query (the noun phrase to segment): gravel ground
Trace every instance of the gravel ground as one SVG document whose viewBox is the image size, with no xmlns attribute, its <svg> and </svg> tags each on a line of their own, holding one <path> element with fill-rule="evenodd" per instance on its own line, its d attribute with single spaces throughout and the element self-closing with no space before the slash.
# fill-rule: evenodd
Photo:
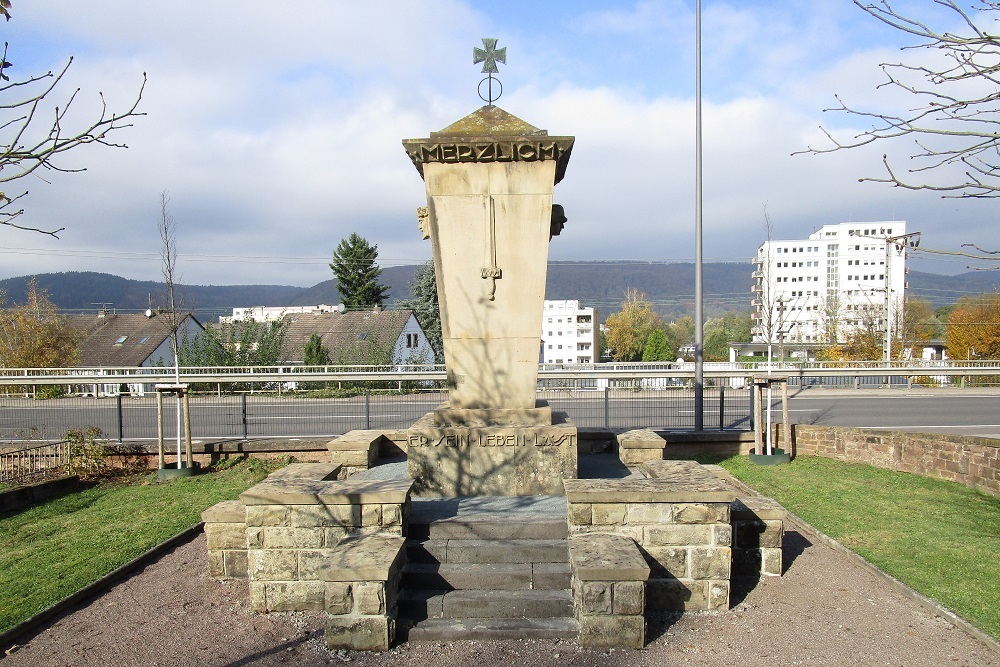
<svg viewBox="0 0 1000 667">
<path fill-rule="evenodd" d="M 309 614 L 254 614 L 249 610 L 245 582 L 219 582 L 207 577 L 204 535 L 183 544 L 84 606 L 62 616 L 0 659 L 1 667 L 248 666 L 296 665 L 308 667 L 349 662 L 360 666 L 409 664 L 421 667 L 571 665 L 578 666 L 615 665 L 739 665 L 743 667 L 797 665 L 1000 666 L 1000 654 L 889 587 L 856 562 L 820 542 L 792 529 L 785 533 L 787 574 L 735 587 L 730 612 L 656 616 L 650 620 L 646 649 L 588 650 L 566 641 L 464 641 L 447 645 L 435 642 L 412 642 L 378 654 L 325 650 L 320 616 Z"/>
</svg>

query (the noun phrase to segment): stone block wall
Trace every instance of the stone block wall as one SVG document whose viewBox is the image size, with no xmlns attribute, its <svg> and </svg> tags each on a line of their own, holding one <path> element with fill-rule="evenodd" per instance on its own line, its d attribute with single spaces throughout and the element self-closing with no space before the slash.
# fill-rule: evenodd
<svg viewBox="0 0 1000 667">
<path fill-rule="evenodd" d="M 643 648 L 645 644 L 645 582 L 649 575 L 649 568 L 634 541 L 624 536 L 592 533 L 572 536 L 569 545 L 573 576 L 572 583 L 575 615 L 580 628 L 579 643 L 585 647 L 618 647 Z"/>
<path fill-rule="evenodd" d="M 208 553 L 208 568 L 210 577 L 247 579 L 247 548 L 246 539 L 245 508 L 239 500 L 222 501 L 203 512 L 201 518 L 204 523 Z"/>
<path fill-rule="evenodd" d="M 734 490 L 696 463 L 688 461 L 648 461 L 640 467 L 646 479 L 601 479 L 565 480 L 570 529 L 573 534 L 603 533 L 629 537 L 636 542 L 651 571 L 646 587 L 646 607 L 656 609 L 715 610 L 729 609 L 732 537 L 730 507 L 737 494 Z"/>
<path fill-rule="evenodd" d="M 731 514 L 733 532 L 732 563 L 734 575 L 751 575 L 780 576 L 783 572 L 783 557 L 782 546 L 784 522 L 788 512 L 772 499 L 761 496 L 738 497 L 733 503 Z"/>
<path fill-rule="evenodd" d="M 377 464 L 382 449 L 391 447 L 392 443 L 380 430 L 353 430 L 327 443 L 327 447 L 330 453 L 332 462 L 342 467 L 338 478 L 345 479 L 355 472 L 369 469 Z"/>
<path fill-rule="evenodd" d="M 619 458 L 626 466 L 638 465 L 646 461 L 664 459 L 665 439 L 650 429 L 639 429 L 622 433 L 617 437 Z"/>
<path fill-rule="evenodd" d="M 822 456 L 850 462 L 854 462 L 956 482 L 995 495 L 1000 495 L 1000 442 L 992 439 L 969 436 L 960 436 L 807 425 L 793 425 L 794 452 L 798 454 Z"/>
<path fill-rule="evenodd" d="M 335 480 L 341 466 L 328 464 L 298 464 L 282 470 L 240 495 L 240 500 L 221 503 L 203 513 L 208 542 L 210 575 L 248 578 L 251 608 L 256 612 L 311 611 L 327 613 L 327 640 L 329 647 L 363 650 L 387 650 L 395 636 L 396 600 L 404 556 L 404 543 L 410 505 L 411 480 Z"/>
</svg>

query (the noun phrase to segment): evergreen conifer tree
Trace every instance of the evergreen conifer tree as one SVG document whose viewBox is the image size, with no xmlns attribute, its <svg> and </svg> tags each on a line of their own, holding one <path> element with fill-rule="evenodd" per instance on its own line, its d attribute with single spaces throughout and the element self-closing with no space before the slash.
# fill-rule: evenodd
<svg viewBox="0 0 1000 667">
<path fill-rule="evenodd" d="M 437 360 L 443 359 L 443 350 L 441 321 L 436 282 L 436 275 L 433 260 L 429 260 L 415 272 L 413 281 L 409 285 L 412 297 L 399 303 L 401 307 L 412 310 L 436 356 Z"/>
<path fill-rule="evenodd" d="M 378 279 L 382 272 L 375 261 L 378 255 L 377 245 L 370 245 L 366 239 L 353 232 L 347 239 L 341 240 L 334 253 L 332 263 L 329 265 L 337 280 L 337 288 L 344 304 L 349 309 L 370 308 L 374 306 L 381 306 L 388 297 L 388 287 L 379 283 Z"/>
</svg>

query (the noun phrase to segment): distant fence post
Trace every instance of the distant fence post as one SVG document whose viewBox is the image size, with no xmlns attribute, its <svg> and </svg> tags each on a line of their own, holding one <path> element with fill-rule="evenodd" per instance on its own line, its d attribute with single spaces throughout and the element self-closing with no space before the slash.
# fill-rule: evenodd
<svg viewBox="0 0 1000 667">
<path fill-rule="evenodd" d="M 365 429 L 370 431 L 371 427 L 370 390 L 365 389 L 364 398 L 365 396 Z"/>
<path fill-rule="evenodd" d="M 248 440 L 248 421 L 247 398 L 246 393 L 241 393 L 241 411 L 242 433 L 243 439 L 244 441 Z"/>
<path fill-rule="evenodd" d="M 120 445 L 123 441 L 123 397 L 120 392 L 117 396 L 116 407 L 117 405 L 117 440 Z"/>
<path fill-rule="evenodd" d="M 604 390 L 604 425 L 605 429 L 610 430 L 609 405 L 609 397 L 610 387 L 606 386 Z"/>
<path fill-rule="evenodd" d="M 719 429 L 720 431 L 724 430 L 724 418 L 725 412 L 724 408 L 725 390 L 725 386 L 724 382 L 719 385 L 720 392 L 719 393 Z"/>
</svg>

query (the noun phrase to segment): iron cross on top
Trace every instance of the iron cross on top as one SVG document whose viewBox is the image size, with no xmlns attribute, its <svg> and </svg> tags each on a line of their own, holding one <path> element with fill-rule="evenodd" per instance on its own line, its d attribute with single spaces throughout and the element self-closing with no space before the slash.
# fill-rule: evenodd
<svg viewBox="0 0 1000 667">
<path fill-rule="evenodd" d="M 489 75 L 479 83 L 479 96 L 490 105 L 502 95 L 502 86 L 498 80 L 493 78 L 493 74 L 498 73 L 497 62 L 506 64 L 506 47 L 496 49 L 498 38 L 482 38 L 484 48 L 475 47 L 473 51 L 473 64 L 483 63 L 482 72 Z M 483 82 L 487 82 L 488 86 L 487 96 L 483 96 L 481 90 Z M 495 95 L 493 88 L 494 80 L 499 88 Z"/>
</svg>

